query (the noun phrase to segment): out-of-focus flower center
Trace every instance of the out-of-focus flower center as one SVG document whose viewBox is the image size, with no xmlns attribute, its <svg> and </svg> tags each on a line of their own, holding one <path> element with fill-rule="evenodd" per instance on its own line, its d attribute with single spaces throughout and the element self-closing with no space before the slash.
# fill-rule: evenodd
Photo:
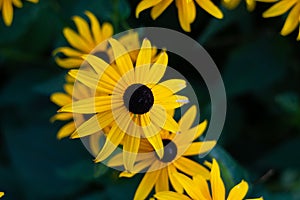
<svg viewBox="0 0 300 200">
<path fill-rule="evenodd" d="M 126 90 L 123 97 L 124 103 L 128 110 L 133 113 L 136 114 L 142 114 L 146 113 L 150 110 L 153 105 L 154 101 L 154 97 L 152 91 L 146 86 L 142 84 L 134 84 L 130 86 L 126 89 Z"/>
<path fill-rule="evenodd" d="M 175 144 L 175 143 L 168 139 L 163 139 L 162 142 L 163 140 L 164 150 L 164 154 L 162 159 L 161 160 L 161 161 L 166 163 L 169 162 L 173 161 L 177 154 L 177 148 Z"/>
</svg>

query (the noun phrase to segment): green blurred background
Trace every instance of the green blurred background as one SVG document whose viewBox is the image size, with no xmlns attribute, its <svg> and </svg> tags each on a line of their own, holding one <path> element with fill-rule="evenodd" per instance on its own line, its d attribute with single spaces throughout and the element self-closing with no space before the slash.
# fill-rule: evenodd
<svg viewBox="0 0 300 200">
<path fill-rule="evenodd" d="M 135 8 L 139 1 L 108 0 L 41 0 L 39 4 L 24 3 L 23 9 L 15 9 L 13 25 L 5 28 L 2 18 L 0 24 L 0 69 L 1 73 L 0 86 L 0 190 L 6 193 L 3 199 L 131 199 L 142 175 L 139 175 L 132 179 L 118 179 L 118 172 L 108 169 L 101 164 L 94 164 L 90 155 L 79 140 L 64 139 L 60 141 L 56 139 L 57 130 L 65 123 L 56 122 L 51 124 L 48 119 L 57 112 L 58 107 L 49 101 L 49 97 L 53 92 L 62 91 L 62 87 L 67 70 L 59 68 L 55 63 L 52 54 L 53 49 L 67 44 L 62 34 L 63 26 L 75 27 L 70 17 L 77 15 L 84 17 L 84 10 L 92 11 L 101 22 L 107 21 L 112 23 L 116 33 L 131 28 L 146 26 L 160 26 L 180 31 L 175 4 L 171 6 L 155 21 L 151 21 L 149 10 L 142 12 L 139 20 L 134 17 Z M 284 22 L 284 18 L 264 19 L 260 15 L 269 5 L 259 4 L 253 13 L 246 12 L 244 1 L 236 10 L 228 11 L 223 8 L 225 17 L 222 21 L 214 19 L 198 7 L 197 19 L 192 25 L 192 33 L 186 33 L 205 47 L 221 71 L 227 92 L 228 108 L 226 123 L 217 148 L 211 152 L 210 157 L 216 157 L 220 162 L 226 185 L 230 187 L 244 178 L 252 183 L 248 197 L 257 197 L 263 195 L 266 199 L 277 200 L 300 199 L 300 96 L 300 47 L 296 40 L 296 32 L 287 37 L 280 36 L 279 32 Z M 204 98 L 201 104 L 209 107 L 209 99 Z M 203 86 L 197 86 L 201 92 Z"/>
</svg>

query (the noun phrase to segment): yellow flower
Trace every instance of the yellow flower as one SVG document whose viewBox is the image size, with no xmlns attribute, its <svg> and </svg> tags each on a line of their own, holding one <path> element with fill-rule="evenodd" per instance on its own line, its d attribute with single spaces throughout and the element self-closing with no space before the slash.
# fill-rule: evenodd
<svg viewBox="0 0 300 200">
<path fill-rule="evenodd" d="M 248 183 L 243 180 L 237 185 L 231 189 L 226 199 L 225 192 L 225 187 L 220 174 L 220 170 L 217 161 L 213 159 L 210 178 L 210 191 L 209 189 L 209 185 L 207 181 L 200 175 L 193 176 L 193 179 L 190 178 L 180 173 L 176 173 L 173 175 L 176 180 L 181 183 L 183 187 L 187 194 L 186 196 L 181 193 L 177 193 L 170 191 L 159 192 L 153 196 L 159 200 L 207 200 L 242 200 L 246 195 L 248 191 Z M 261 196 L 260 198 L 255 198 L 250 200 L 264 200 Z"/>
<path fill-rule="evenodd" d="M 15 6 L 19 8 L 23 7 L 23 4 L 21 0 L 0 0 L 0 10 L 2 10 L 2 15 L 4 22 L 6 26 L 10 26 L 12 24 L 13 18 L 13 6 Z M 37 3 L 40 1 L 38 0 L 26 0 L 33 3 Z"/>
<path fill-rule="evenodd" d="M 89 88 L 82 84 L 78 82 L 76 86 L 77 89 L 80 89 L 81 92 L 75 93 L 73 97 L 72 97 L 73 93 L 74 83 L 75 79 L 67 75 L 66 78 L 66 83 L 64 86 L 64 92 L 57 92 L 52 94 L 50 98 L 52 102 L 61 107 L 66 105 L 72 103 L 72 98 L 76 100 L 91 97 L 92 92 Z M 75 123 L 73 120 L 73 113 L 58 113 L 53 116 L 49 121 L 53 122 L 57 120 L 62 121 L 69 121 L 68 123 L 61 127 L 57 134 L 57 139 L 61 139 L 69 136 L 76 130 Z M 123 44 L 130 53 L 132 59 L 136 60 L 136 52 L 131 50 L 138 49 L 140 45 L 137 32 L 130 32 L 124 35 L 119 38 L 119 42 Z M 81 115 L 83 116 L 77 115 L 77 119 L 76 121 L 77 125 L 83 122 L 87 116 Z M 112 50 L 111 48 L 107 50 L 108 57 L 112 57 Z"/>
<path fill-rule="evenodd" d="M 149 40 L 145 39 L 139 52 L 135 64 L 123 45 L 116 40 L 112 38 L 108 40 L 112 48 L 114 57 L 115 63 L 109 64 L 98 57 L 93 55 L 84 56 L 87 62 L 93 70 L 72 70 L 68 73 L 77 80 L 96 92 L 94 97 L 81 99 L 65 106 L 59 112 L 70 112 L 82 114 L 94 114 L 91 118 L 78 127 L 72 137 L 84 137 L 95 133 L 111 125 L 104 145 L 96 157 L 95 162 L 100 162 L 104 160 L 117 148 L 119 144 L 123 144 L 123 149 L 124 163 L 126 170 L 131 171 L 138 151 L 141 137 L 146 137 L 161 158 L 163 154 L 163 145 L 161 137 L 159 133 L 162 128 L 174 132 L 178 131 L 178 126 L 175 120 L 167 112 L 167 110 L 172 110 L 179 107 L 188 102 L 186 97 L 174 94 L 186 87 L 186 81 L 178 79 L 172 79 L 159 83 L 163 77 L 167 68 L 168 60 L 168 54 L 163 50 L 155 59 L 155 63 L 152 59 L 153 52 L 157 49 L 153 49 Z"/>
<path fill-rule="evenodd" d="M 85 14 L 89 19 L 91 24 L 91 28 L 87 22 L 83 18 L 79 16 L 75 16 L 72 18 L 77 28 L 78 33 L 68 27 L 63 29 L 64 36 L 70 45 L 72 47 L 60 47 L 54 50 L 53 54 L 56 55 L 60 53 L 64 55 L 63 59 L 57 56 L 55 59 L 58 65 L 64 68 L 79 68 L 83 61 L 82 56 L 89 53 L 97 47 L 96 51 L 102 52 L 106 50 L 106 45 L 97 46 L 102 42 L 107 39 L 111 37 L 113 33 L 113 26 L 109 23 L 103 23 L 101 27 L 99 22 L 95 16 L 95 15 L 88 11 L 86 11 Z"/>
<path fill-rule="evenodd" d="M 178 10 L 178 15 L 179 21 L 181 26 L 184 31 L 189 32 L 191 31 L 190 24 L 195 20 L 196 14 L 196 9 L 195 5 L 194 0 L 175 0 L 176 5 Z M 174 1 L 172 0 L 142 0 L 138 5 L 136 9 L 136 16 L 138 19 L 140 12 L 149 8 L 153 7 L 151 10 L 151 16 L 154 21 L 158 16 L 160 16 L 165 9 Z M 199 6 L 210 14 L 219 19 L 223 18 L 223 15 L 219 8 L 213 4 L 211 0 L 195 0 L 196 2 Z"/>
<path fill-rule="evenodd" d="M 266 18 L 278 16 L 283 14 L 290 10 L 290 11 L 287 17 L 284 25 L 281 31 L 281 35 L 285 36 L 289 34 L 293 31 L 299 26 L 299 31 L 297 39 L 299 42 L 300 38 L 300 28 L 299 24 L 300 20 L 300 0 L 280 0 L 274 5 L 263 13 L 263 17 Z M 277 0 L 259 0 L 257 1 L 266 2 L 274 2 Z"/>
<path fill-rule="evenodd" d="M 230 9 L 234 9 L 240 4 L 241 0 L 222 0 L 222 4 L 227 8 Z M 245 0 L 247 6 L 247 10 L 249 11 L 253 11 L 256 5 L 256 0 Z"/>
<path fill-rule="evenodd" d="M 4 196 L 4 192 L 0 192 L 0 198 Z"/>
<path fill-rule="evenodd" d="M 160 133 L 163 140 L 164 148 L 164 157 L 159 158 L 151 146 L 146 141 L 142 141 L 137 159 L 136 165 L 134 166 L 133 173 L 123 172 L 119 175 L 125 177 L 131 177 L 137 173 L 142 172 L 143 170 L 147 171 L 137 189 L 135 195 L 134 199 L 138 200 L 146 198 L 154 187 L 156 192 L 165 191 L 169 191 L 169 181 L 172 186 L 177 192 L 181 193 L 183 192 L 183 188 L 173 175 L 178 170 L 190 176 L 194 176 L 197 174 L 201 174 L 205 179 L 209 179 L 209 170 L 198 163 L 186 157 L 187 156 L 192 156 L 204 153 L 212 149 L 216 142 L 214 141 L 200 142 L 198 141 L 192 142 L 202 135 L 207 125 L 207 121 L 205 121 L 195 127 L 191 128 L 196 116 L 196 107 L 192 106 L 182 117 L 179 123 L 178 121 L 180 133 L 174 133 L 164 130 Z M 119 166 L 123 164 L 122 157 L 119 153 L 108 162 L 108 166 Z"/>
</svg>

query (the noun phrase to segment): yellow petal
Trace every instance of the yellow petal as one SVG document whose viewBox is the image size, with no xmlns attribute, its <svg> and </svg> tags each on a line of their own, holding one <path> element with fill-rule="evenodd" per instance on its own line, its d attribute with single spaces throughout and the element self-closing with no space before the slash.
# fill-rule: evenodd
<svg viewBox="0 0 300 200">
<path fill-rule="evenodd" d="M 62 58 L 56 57 L 55 60 L 57 64 L 61 67 L 69 69 L 72 68 L 79 68 L 81 65 L 83 61 L 81 58 Z"/>
<path fill-rule="evenodd" d="M 198 187 L 200 191 L 200 192 L 203 196 L 205 200 L 212 200 L 209 189 L 207 181 L 200 175 L 197 175 L 193 177 L 193 182 L 194 180 L 195 185 L 200 186 Z"/>
<path fill-rule="evenodd" d="M 118 67 L 117 69 L 118 69 L 121 75 L 123 75 L 127 73 L 128 71 L 133 70 L 133 65 L 130 57 L 127 51 L 121 43 L 120 43 L 116 40 L 112 38 L 108 40 L 110 41 L 109 42 L 112 47 L 114 55 L 114 58 Z M 131 81 L 127 80 L 127 83 L 131 83 Z"/>
<path fill-rule="evenodd" d="M 195 185 L 192 180 L 188 177 L 180 173 L 175 173 L 174 176 L 182 185 L 188 195 L 193 199 L 202 199 L 200 200 L 204 199 L 203 195 L 198 191 L 200 191 L 198 187 L 195 187 Z"/>
<path fill-rule="evenodd" d="M 74 122 L 69 122 L 60 129 L 57 134 L 57 139 L 62 139 L 62 138 L 70 136 L 74 131 L 76 128 Z"/>
<path fill-rule="evenodd" d="M 299 30 L 297 38 L 297 41 L 300 41 L 300 27 L 299 25 Z"/>
<path fill-rule="evenodd" d="M 194 140 L 198 138 L 203 134 L 206 129 L 208 123 L 207 120 L 205 120 L 197 126 L 191 129 L 190 131 L 195 133 L 194 138 Z"/>
<path fill-rule="evenodd" d="M 189 99 L 185 96 L 177 95 L 172 95 L 174 96 L 167 97 L 163 100 L 160 98 L 155 99 L 154 103 L 162 106 L 167 110 L 175 109 L 180 107 L 184 105 L 185 104 L 189 103 Z"/>
<path fill-rule="evenodd" d="M 300 8 L 300 3 L 298 3 L 290 12 L 283 27 L 281 31 L 281 35 L 285 36 L 292 32 L 292 31 L 296 29 L 297 25 L 299 25 Z"/>
<path fill-rule="evenodd" d="M 160 192 L 155 194 L 154 197 L 159 200 L 192 200 L 186 196 L 182 194 L 170 191 L 163 191 L 165 192 Z"/>
<path fill-rule="evenodd" d="M 11 2 L 12 1 L 4 0 L 3 2 L 2 9 L 2 13 L 4 22 L 6 26 L 10 26 L 12 24 L 13 18 L 13 6 Z"/>
<path fill-rule="evenodd" d="M 93 47 L 91 48 L 85 40 L 74 31 L 72 29 L 68 28 L 64 28 L 63 31 L 63 33 L 66 39 L 71 46 L 81 51 L 89 54 Z"/>
<path fill-rule="evenodd" d="M 125 134 L 119 127 L 115 124 L 112 128 L 107 135 L 105 143 L 102 148 L 98 155 L 96 157 L 94 161 L 96 162 L 100 162 L 104 160 L 112 154 L 115 149 L 116 149 L 123 139 Z"/>
<path fill-rule="evenodd" d="M 124 166 L 126 171 L 132 172 L 134 169 L 133 165 L 134 166 L 140 143 L 140 138 L 139 134 L 135 134 L 134 136 L 126 135 L 125 135 L 124 139 L 123 150 Z"/>
<path fill-rule="evenodd" d="M 52 117 L 51 116 L 50 122 L 53 122 L 57 120 L 64 121 L 69 120 L 73 118 L 73 114 L 71 113 L 59 113 L 57 114 Z"/>
<path fill-rule="evenodd" d="M 13 5 L 19 8 L 21 8 L 23 5 L 22 1 L 20 0 L 12 0 Z M 0 7 L 1 7 L 1 6 L 0 5 Z"/>
<path fill-rule="evenodd" d="M 283 14 L 289 10 L 296 2 L 298 0 L 281 0 L 263 13 L 263 17 L 266 18 L 278 16 Z"/>
<path fill-rule="evenodd" d="M 184 31 L 189 32 L 191 31 L 190 24 L 195 20 L 196 14 L 196 8 L 194 2 L 195 1 L 177 0 L 176 1 L 176 5 L 178 10 L 178 14 L 179 20 L 181 26 Z"/>
<path fill-rule="evenodd" d="M 0 198 L 4 196 L 4 192 L 0 192 Z"/>
<path fill-rule="evenodd" d="M 98 97 L 93 97 L 80 100 L 69 104 L 63 107 L 58 111 L 61 112 L 69 112 L 85 114 L 89 114 L 93 113 L 104 112 L 110 110 L 111 110 L 111 97 L 109 96 L 102 96 Z"/>
<path fill-rule="evenodd" d="M 220 9 L 211 2 L 211 0 L 196 0 L 196 1 L 200 7 L 201 7 L 210 14 L 219 19 L 222 19 L 223 18 L 223 14 Z"/>
<path fill-rule="evenodd" d="M 243 200 L 243 199 L 246 195 L 248 191 L 248 183 L 243 180 L 239 183 L 239 184 L 235 186 L 230 190 L 227 200 Z"/>
<path fill-rule="evenodd" d="M 64 84 L 64 89 L 67 95 L 68 94 L 70 96 L 74 95 L 73 94 L 73 89 L 74 85 L 72 84 L 66 83 L 68 84 Z"/>
<path fill-rule="evenodd" d="M 183 193 L 183 188 L 181 184 L 174 176 L 175 173 L 177 173 L 177 171 L 173 164 L 169 164 L 171 165 L 168 165 L 168 173 L 170 181 L 171 184 L 175 191 L 179 193 Z"/>
<path fill-rule="evenodd" d="M 59 106 L 64 106 L 72 102 L 72 97 L 64 93 L 56 92 L 58 93 L 53 93 L 50 97 L 50 99 L 51 101 Z"/>
<path fill-rule="evenodd" d="M 103 23 L 102 26 L 102 37 L 103 37 L 102 39 L 103 41 L 110 38 L 113 34 L 113 28 L 111 24 L 109 23 Z"/>
<path fill-rule="evenodd" d="M 101 148 L 100 143 L 101 145 L 102 141 L 101 139 L 105 136 L 103 136 L 103 132 L 98 132 L 100 133 L 93 134 L 89 136 L 89 144 L 90 150 L 93 155 L 93 156 L 97 157 L 96 156 L 99 152 Z"/>
<path fill-rule="evenodd" d="M 254 0 L 246 0 L 247 8 L 248 11 L 250 12 L 254 10 L 256 5 L 256 1 Z"/>
<path fill-rule="evenodd" d="M 52 54 L 55 55 L 59 53 L 61 53 L 65 55 L 65 56 L 72 57 L 80 57 L 82 54 L 83 53 L 79 51 L 69 47 L 62 47 L 55 49 Z"/>
<path fill-rule="evenodd" d="M 178 123 L 180 127 L 180 131 L 185 131 L 189 130 L 194 122 L 197 112 L 196 106 L 194 105 L 190 107 L 184 114 L 181 118 Z"/>
<path fill-rule="evenodd" d="M 75 16 L 72 18 L 77 28 L 78 32 L 82 39 L 83 38 L 87 44 L 93 47 L 97 46 L 96 45 L 93 40 L 89 26 L 87 22 L 82 18 L 78 16 Z"/>
<path fill-rule="evenodd" d="M 68 73 L 70 76 L 74 78 L 78 81 L 79 81 L 86 86 L 90 88 L 94 91 L 96 90 L 98 85 L 99 79 L 98 75 L 90 71 L 82 70 L 70 70 Z M 76 84 L 74 90 L 77 91 Z"/>
<path fill-rule="evenodd" d="M 241 0 L 222 0 L 222 3 L 226 8 L 232 10 L 230 9 L 234 9 L 239 5 L 240 1 Z"/>
<path fill-rule="evenodd" d="M 38 0 L 26 0 L 29 2 L 34 3 L 38 3 L 40 1 Z"/>
<path fill-rule="evenodd" d="M 72 138 L 80 137 L 84 137 L 90 135 L 99 131 L 111 124 L 114 120 L 112 113 L 109 110 L 108 112 L 100 113 L 97 114 L 92 117 L 79 126 L 76 131 L 72 136 L 73 136 Z"/>
<path fill-rule="evenodd" d="M 163 167 L 165 168 L 160 169 L 160 175 L 155 185 L 155 192 L 168 191 L 169 189 L 169 182 L 167 170 L 167 167 Z"/>
<path fill-rule="evenodd" d="M 205 179 L 209 179 L 210 175 L 209 176 L 209 171 L 204 167 L 198 163 L 189 159 L 184 157 L 180 157 L 173 163 L 176 168 L 186 174 L 191 175 L 189 176 L 194 176 L 198 174 L 202 175 Z"/>
<path fill-rule="evenodd" d="M 135 11 L 136 18 L 138 18 L 141 11 L 142 12 L 144 10 L 145 10 L 156 5 L 162 1 L 163 0 L 143 0 L 137 5 L 136 9 L 136 13 Z"/>
<path fill-rule="evenodd" d="M 85 13 L 88 17 L 91 23 L 91 28 L 95 44 L 97 45 L 103 41 L 102 36 L 102 34 L 99 22 L 95 15 L 89 11 L 85 11 Z"/>
<path fill-rule="evenodd" d="M 181 79 L 169 79 L 169 80 L 159 83 L 159 86 L 163 86 L 166 87 L 166 88 L 174 93 L 176 93 L 180 91 L 186 87 L 186 81 Z M 153 88 L 154 89 L 156 86 L 153 87 Z"/>
<path fill-rule="evenodd" d="M 224 200 L 225 198 L 225 189 L 224 184 L 220 175 L 220 171 L 219 166 L 216 160 L 214 158 L 213 160 L 211 172 L 211 176 L 210 180 L 211 184 L 212 196 L 213 200 Z"/>
<path fill-rule="evenodd" d="M 153 171 L 154 166 L 155 168 L 157 167 L 156 165 L 152 165 L 149 169 L 149 171 L 145 174 L 136 191 L 134 198 L 134 200 L 137 200 L 146 199 L 146 198 L 149 194 L 157 181 L 160 174 L 160 170 Z"/>
<path fill-rule="evenodd" d="M 150 83 L 154 83 L 155 84 L 161 80 L 161 79 L 164 75 L 167 67 L 168 61 L 168 56 L 166 52 L 165 51 L 161 53 L 160 54 L 157 60 L 152 66 L 150 69 L 148 77 Z"/>
<path fill-rule="evenodd" d="M 178 124 L 173 118 L 173 117 L 168 114 L 167 115 L 167 119 L 165 123 L 166 124 L 163 124 L 162 128 L 168 131 L 175 133 L 177 133 L 179 129 L 179 125 Z"/>
<path fill-rule="evenodd" d="M 202 154 L 207 152 L 213 149 L 216 144 L 216 141 L 209 141 L 205 142 L 194 142 L 191 144 L 190 145 L 183 155 L 186 156 L 192 156 Z"/>
<path fill-rule="evenodd" d="M 144 83 L 141 81 L 144 81 L 146 76 L 148 75 L 150 67 L 151 59 L 151 44 L 149 40 L 148 39 L 144 39 L 140 50 L 137 58 L 135 70 L 135 79 L 137 83 Z"/>
<path fill-rule="evenodd" d="M 163 13 L 166 8 L 174 1 L 172 0 L 163 0 L 161 1 L 151 9 L 151 16 L 153 20 L 154 20 L 162 14 L 160 13 Z"/>
<path fill-rule="evenodd" d="M 156 152 L 156 153 L 160 159 L 161 158 L 163 157 L 163 144 L 162 139 L 159 133 L 151 137 L 147 137 L 147 135 L 144 136 L 146 136 L 148 140 L 151 144 Z"/>
</svg>

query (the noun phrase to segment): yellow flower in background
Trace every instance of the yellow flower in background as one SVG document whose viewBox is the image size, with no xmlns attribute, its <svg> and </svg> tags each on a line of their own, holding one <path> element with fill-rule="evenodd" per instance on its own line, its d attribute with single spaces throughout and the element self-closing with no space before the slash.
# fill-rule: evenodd
<svg viewBox="0 0 300 200">
<path fill-rule="evenodd" d="M 289 34 L 293 31 L 298 27 L 299 27 L 299 31 L 297 39 L 298 42 L 300 39 L 300 0 L 282 0 L 278 1 L 274 0 L 258 0 L 256 1 L 267 2 L 277 2 L 277 3 L 263 13 L 263 17 L 266 18 L 279 16 L 284 14 L 289 11 L 289 13 L 287 17 L 284 25 L 281 31 L 281 35 L 285 36 Z"/>
<path fill-rule="evenodd" d="M 0 192 L 0 198 L 4 196 L 4 192 Z"/>
<path fill-rule="evenodd" d="M 178 18 L 181 26 L 184 31 L 189 32 L 191 31 L 190 24 L 195 20 L 196 14 L 196 8 L 194 0 L 175 0 L 176 5 L 178 12 Z M 137 5 L 136 12 L 136 16 L 138 19 L 140 12 L 147 9 L 153 7 L 151 10 L 151 16 L 153 20 L 154 20 L 161 15 L 164 11 L 173 1 L 174 0 L 143 0 Z M 215 5 L 213 3 L 211 0 L 195 0 L 198 5 L 207 12 L 215 17 L 219 19 L 223 18 L 223 15 L 220 9 Z"/>
<path fill-rule="evenodd" d="M 234 9 L 240 4 L 241 0 L 222 0 L 222 3 L 226 8 L 232 10 L 230 9 Z M 255 8 L 256 4 L 256 0 L 245 0 L 248 12 L 249 11 L 253 11 Z"/>
<path fill-rule="evenodd" d="M 56 56 L 55 60 L 58 65 L 64 68 L 79 68 L 83 61 L 82 56 L 86 54 L 90 54 L 92 50 L 93 50 L 97 47 L 96 51 L 102 52 L 106 50 L 106 45 L 97 46 L 102 42 L 111 37 L 113 33 L 113 26 L 109 23 L 103 23 L 101 27 L 99 22 L 95 15 L 88 11 L 84 12 L 90 21 L 90 26 L 83 18 L 79 16 L 75 16 L 72 18 L 77 28 L 78 33 L 68 27 L 63 29 L 64 36 L 70 45 L 72 47 L 60 47 L 54 50 L 53 54 L 55 55 L 59 54 L 63 54 L 63 57 Z"/>
<path fill-rule="evenodd" d="M 123 172 L 119 175 L 125 177 L 131 177 L 138 173 L 142 173 L 143 171 L 147 171 L 139 185 L 136 191 L 134 200 L 145 199 L 155 187 L 155 192 L 168 191 L 170 188 L 169 182 L 177 192 L 182 193 L 183 189 L 179 181 L 175 179 L 174 175 L 178 170 L 190 176 L 194 176 L 199 173 L 204 179 L 209 179 L 209 170 L 204 167 L 200 164 L 186 157 L 187 156 L 193 156 L 201 154 L 211 150 L 217 142 L 211 141 L 202 142 L 198 141 L 192 142 L 201 136 L 206 128 L 207 124 L 207 121 L 205 121 L 195 127 L 191 128 L 197 114 L 196 107 L 192 106 L 182 117 L 178 123 L 180 132 L 176 133 L 163 130 L 161 134 L 164 146 L 164 156 L 161 158 L 157 155 L 152 146 L 146 141 L 142 140 L 139 151 L 133 171 L 133 173 Z M 112 167 L 121 166 L 123 165 L 122 154 L 118 154 L 108 162 L 108 166 Z"/>
<path fill-rule="evenodd" d="M 181 184 L 185 191 L 186 191 L 187 195 L 170 191 L 159 192 L 153 196 L 159 200 L 226 200 L 243 200 L 246 195 L 248 191 L 248 187 L 249 187 L 247 182 L 243 180 L 237 185 L 232 188 L 229 193 L 227 199 L 225 193 L 225 187 L 222 179 L 220 173 L 219 165 L 215 159 L 213 159 L 210 175 L 210 184 L 200 175 L 193 176 L 193 179 L 190 178 L 180 173 L 174 173 L 174 178 Z M 255 198 L 250 200 L 264 200 L 261 196 L 260 198 Z"/>
<path fill-rule="evenodd" d="M 163 145 L 161 137 L 159 133 L 162 128 L 174 132 L 178 132 L 178 126 L 173 117 L 168 114 L 167 110 L 172 110 L 179 107 L 188 102 L 186 97 L 174 94 L 186 87 L 185 81 L 178 79 L 172 79 L 159 83 L 163 77 L 167 68 L 168 60 L 167 52 L 163 51 L 152 61 L 153 51 L 157 52 L 152 46 L 149 40 L 145 39 L 139 52 L 136 62 L 134 63 L 124 46 L 115 39 L 108 40 L 112 48 L 115 60 L 115 63 L 109 64 L 100 58 L 93 55 L 88 55 L 84 57 L 94 71 L 80 70 L 72 70 L 68 73 L 78 81 L 89 87 L 96 92 L 94 97 L 82 99 L 73 102 L 60 109 L 60 112 L 69 112 L 83 114 L 93 114 L 95 115 L 78 127 L 72 137 L 84 137 L 95 133 L 103 129 L 108 126 L 111 126 L 104 145 L 96 157 L 95 162 L 100 162 L 104 160 L 122 143 L 123 149 L 124 163 L 126 170 L 131 171 L 139 148 L 141 137 L 146 137 L 161 158 L 163 155 Z"/>
<path fill-rule="evenodd" d="M 2 10 L 2 18 L 3 16 L 4 23 L 6 26 L 10 26 L 12 24 L 13 18 L 13 6 L 14 6 L 18 8 L 22 8 L 23 6 L 23 4 L 21 0 L 0 0 L 0 10 Z M 26 1 L 34 3 L 38 3 L 40 1 L 38 0 L 26 0 Z"/>
</svg>

